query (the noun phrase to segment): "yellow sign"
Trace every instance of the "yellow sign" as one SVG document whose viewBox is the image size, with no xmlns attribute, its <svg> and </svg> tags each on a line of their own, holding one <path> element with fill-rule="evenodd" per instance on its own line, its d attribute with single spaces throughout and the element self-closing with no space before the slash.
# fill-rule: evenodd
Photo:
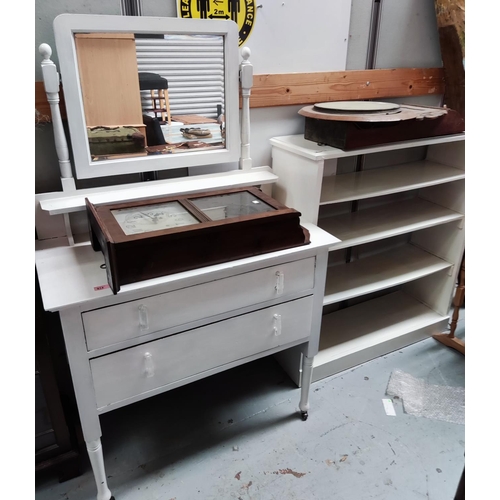
<svg viewBox="0 0 500 500">
<path fill-rule="evenodd" d="M 228 20 L 232 20 L 237 23 L 239 30 L 239 46 L 243 45 L 249 36 L 254 26 L 256 15 L 256 10 L 255 0 L 178 0 L 178 16 L 182 18 L 219 19 Z"/>
</svg>

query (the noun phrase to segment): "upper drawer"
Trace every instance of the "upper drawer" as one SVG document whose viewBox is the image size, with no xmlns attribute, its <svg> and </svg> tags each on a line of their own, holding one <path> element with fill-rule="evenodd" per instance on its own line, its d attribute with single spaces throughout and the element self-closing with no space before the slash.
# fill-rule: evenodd
<svg viewBox="0 0 500 500">
<path fill-rule="evenodd" d="M 88 350 L 92 350 L 114 344 L 122 341 L 234 310 L 295 293 L 312 289 L 314 285 L 314 277 L 315 257 L 296 261 L 169 292 L 134 301 L 86 312 L 82 314 Z"/>
</svg>

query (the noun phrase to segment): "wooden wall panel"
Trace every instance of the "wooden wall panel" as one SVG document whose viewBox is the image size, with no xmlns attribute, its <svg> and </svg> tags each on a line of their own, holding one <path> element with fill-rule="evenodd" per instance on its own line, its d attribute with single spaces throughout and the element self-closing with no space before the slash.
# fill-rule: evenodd
<svg viewBox="0 0 500 500">
<path fill-rule="evenodd" d="M 275 74 L 254 75 L 254 79 L 250 102 L 252 108 L 262 107 L 310 104 L 329 101 L 392 98 L 428 95 L 433 94 L 444 94 L 444 72 L 442 68 L 398 68 L 393 69 L 359 70 L 328 72 Z M 50 121 L 50 108 L 44 91 L 43 82 L 35 82 L 35 108 Z M 65 119 L 64 99 L 61 93 L 62 115 Z"/>
<path fill-rule="evenodd" d="M 321 102 L 417 96 L 444 93 L 444 76 L 442 68 L 418 69 L 404 69 L 355 70 L 332 72 L 255 75 L 250 102 L 250 107 L 258 107 L 309 104 Z"/>
</svg>

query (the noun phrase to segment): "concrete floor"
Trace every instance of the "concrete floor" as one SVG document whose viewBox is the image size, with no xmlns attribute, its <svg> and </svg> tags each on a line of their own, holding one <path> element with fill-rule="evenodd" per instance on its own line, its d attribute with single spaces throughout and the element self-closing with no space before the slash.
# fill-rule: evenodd
<svg viewBox="0 0 500 500">
<path fill-rule="evenodd" d="M 359 500 L 372 499 L 395 500 L 453 500 L 464 464 L 465 426 L 410 415 L 403 412 L 402 402 L 395 399 L 396 416 L 386 416 L 382 401 L 392 370 L 399 369 L 432 384 L 465 387 L 465 357 L 431 338 L 313 384 L 310 398 L 311 408 L 307 422 L 301 421 L 297 408 L 300 392 L 271 356 L 104 415 L 101 419 L 103 435 L 102 439 L 108 484 L 116 500 L 330 500 Z M 96 488 L 89 464 L 85 461 L 84 472 L 80 477 L 59 484 L 56 475 L 38 478 L 35 486 L 36 500 L 95 500 Z M 465 313 L 463 308 L 456 336 L 465 339 Z"/>
</svg>

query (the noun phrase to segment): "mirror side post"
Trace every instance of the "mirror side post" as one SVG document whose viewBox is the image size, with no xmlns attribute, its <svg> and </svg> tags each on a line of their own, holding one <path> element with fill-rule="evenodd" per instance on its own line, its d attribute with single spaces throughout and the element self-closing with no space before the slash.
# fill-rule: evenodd
<svg viewBox="0 0 500 500">
<path fill-rule="evenodd" d="M 48 102 L 50 106 L 54 135 L 55 145 L 58 158 L 63 191 L 72 191 L 76 190 L 75 181 L 73 177 L 69 156 L 69 150 L 63 126 L 59 105 L 60 101 L 59 92 L 59 75 L 55 64 L 50 58 L 52 54 L 52 48 L 47 44 L 44 43 L 39 46 L 39 51 L 43 58 L 41 64 L 44 86 Z"/>
<path fill-rule="evenodd" d="M 252 168 L 252 161 L 250 155 L 250 119 L 249 102 L 251 90 L 253 83 L 253 66 L 248 60 L 251 54 L 249 47 L 244 47 L 241 52 L 243 60 L 240 65 L 240 81 L 242 96 L 241 125 L 241 154 L 239 162 L 239 168 L 242 170 L 248 170 Z"/>
<path fill-rule="evenodd" d="M 76 184 L 72 173 L 71 164 L 69 158 L 69 150 L 63 126 L 59 105 L 60 101 L 59 92 L 59 75 L 55 64 L 50 58 L 52 54 L 52 49 L 48 44 L 42 43 L 39 47 L 39 51 L 43 58 L 41 64 L 44 87 L 51 111 L 51 119 L 53 127 L 55 145 L 58 158 L 63 191 L 76 191 Z M 63 214 L 65 229 L 69 245 L 75 245 L 70 222 L 69 213 Z"/>
</svg>

